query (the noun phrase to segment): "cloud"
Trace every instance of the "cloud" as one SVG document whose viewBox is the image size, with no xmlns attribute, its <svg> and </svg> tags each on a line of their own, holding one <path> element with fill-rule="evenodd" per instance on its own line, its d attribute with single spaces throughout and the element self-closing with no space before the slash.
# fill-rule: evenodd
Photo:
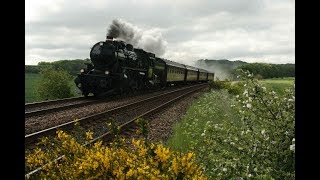
<svg viewBox="0 0 320 180">
<path fill-rule="evenodd" d="M 149 0 L 132 0 L 108 1 L 96 0 L 92 1 L 58 0 L 47 1 L 33 0 L 26 0 L 26 43 L 25 47 L 26 53 L 26 64 L 36 64 L 40 61 L 52 61 L 62 59 L 89 58 L 90 47 L 98 41 L 104 40 L 109 26 L 114 19 L 122 19 L 138 29 L 140 40 L 136 45 L 154 52 L 161 57 L 192 65 L 195 60 L 202 58 L 209 59 L 227 59 L 234 60 L 239 59 L 249 62 L 294 63 L 295 59 L 294 51 L 295 47 L 295 1 L 287 0 L 280 1 L 274 0 L 244 0 L 240 1 L 226 0 L 218 0 L 214 1 L 208 0 L 199 1 L 187 0 L 165 0 L 161 1 Z"/>
</svg>

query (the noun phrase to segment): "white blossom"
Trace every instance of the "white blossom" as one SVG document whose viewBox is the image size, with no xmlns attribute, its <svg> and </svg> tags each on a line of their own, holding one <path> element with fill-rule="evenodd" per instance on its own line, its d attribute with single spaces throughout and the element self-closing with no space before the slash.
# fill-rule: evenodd
<svg viewBox="0 0 320 180">
<path fill-rule="evenodd" d="M 290 145 L 290 150 L 294 152 L 295 152 L 295 144 L 291 144 L 293 145 Z"/>
<path fill-rule="evenodd" d="M 223 171 L 226 172 L 227 170 L 227 168 L 223 168 Z"/>
<path fill-rule="evenodd" d="M 252 177 L 252 175 L 250 174 L 248 174 L 248 177 Z"/>
<path fill-rule="evenodd" d="M 248 103 L 246 106 L 246 107 L 250 109 L 252 106 L 252 105 Z"/>
<path fill-rule="evenodd" d="M 264 128 L 261 132 L 262 136 L 263 135 L 265 134 L 265 130 Z"/>
</svg>

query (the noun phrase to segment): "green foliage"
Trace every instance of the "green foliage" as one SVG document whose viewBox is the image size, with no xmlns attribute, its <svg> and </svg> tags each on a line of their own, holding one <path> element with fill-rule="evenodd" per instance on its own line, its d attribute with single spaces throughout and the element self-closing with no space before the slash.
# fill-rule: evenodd
<svg viewBox="0 0 320 180">
<path fill-rule="evenodd" d="M 295 110 L 295 97 L 293 88 L 287 89 L 283 95 L 278 95 L 276 92 L 268 90 L 260 84 L 258 80 L 254 79 L 253 75 L 247 72 L 241 75 L 244 89 L 242 93 L 233 98 L 224 91 L 213 91 L 207 94 L 188 110 L 187 114 L 180 124 L 176 125 L 174 135 L 168 144 L 175 149 L 179 149 L 182 144 L 186 151 L 191 150 L 197 154 L 198 161 L 202 163 L 206 172 L 213 179 L 247 178 L 264 179 L 294 179 L 295 175 L 295 132 L 294 128 L 295 120 L 294 116 Z"/>
<path fill-rule="evenodd" d="M 70 74 L 75 76 L 79 72 L 81 68 L 85 68 L 86 67 L 85 63 L 90 63 L 90 60 L 88 59 L 83 60 L 79 59 L 75 59 L 77 60 L 62 60 L 51 62 L 39 62 L 38 65 L 40 69 L 50 67 L 56 70 L 57 70 L 61 69 L 66 71 Z"/>
<path fill-rule="evenodd" d="M 257 74 L 253 76 L 256 78 L 254 79 L 258 79 L 259 80 L 263 79 L 263 76 L 259 74 Z"/>
<path fill-rule="evenodd" d="M 31 73 L 26 73 L 25 76 L 25 103 L 34 102 L 38 100 L 37 92 L 36 94 L 35 88 L 37 84 L 40 79 L 40 75 L 39 74 Z"/>
<path fill-rule="evenodd" d="M 31 65 L 25 65 L 25 73 L 34 73 L 35 74 L 40 73 L 40 69 L 39 66 Z"/>
<path fill-rule="evenodd" d="M 209 84 L 209 88 L 212 89 L 217 89 L 215 90 L 222 89 L 226 89 L 230 94 L 234 94 L 236 95 L 241 93 L 242 89 L 242 83 L 240 82 L 235 83 L 230 81 L 230 80 L 221 81 L 217 78 L 218 79 L 214 81 L 210 81 Z"/>
<path fill-rule="evenodd" d="M 222 89 L 224 85 L 224 82 L 219 80 L 220 79 L 218 79 L 214 81 L 210 81 L 209 84 L 209 89 Z"/>
<path fill-rule="evenodd" d="M 71 89 L 70 80 L 73 78 L 66 71 L 62 70 L 54 70 L 51 68 L 46 68 L 41 71 L 41 77 L 36 87 L 36 91 L 40 98 L 45 99 L 52 99 L 63 98 L 72 97 L 73 95 Z"/>
<path fill-rule="evenodd" d="M 242 69 L 240 70 L 248 71 L 252 73 L 256 76 L 257 79 L 261 78 L 265 78 L 284 77 L 294 77 L 295 75 L 295 65 L 293 64 L 276 64 L 258 63 L 250 63 L 246 64 L 239 66 L 235 69 L 233 74 L 236 74 L 237 69 Z"/>
</svg>

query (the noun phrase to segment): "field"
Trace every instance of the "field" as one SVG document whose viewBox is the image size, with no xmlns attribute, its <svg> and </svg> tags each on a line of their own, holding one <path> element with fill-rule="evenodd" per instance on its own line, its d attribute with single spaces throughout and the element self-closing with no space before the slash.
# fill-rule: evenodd
<svg viewBox="0 0 320 180">
<path fill-rule="evenodd" d="M 25 103 L 35 102 L 39 101 L 43 101 L 44 99 L 39 98 L 36 93 L 36 89 L 37 83 L 40 79 L 40 74 L 28 73 L 26 73 L 25 76 Z M 76 96 L 80 96 L 79 92 L 72 79 L 70 82 L 73 92 L 74 95 Z"/>
<path fill-rule="evenodd" d="M 295 79 L 293 77 L 289 77 L 287 78 L 277 78 L 261 80 L 260 82 L 268 89 L 270 88 L 271 89 L 278 93 L 282 94 L 284 89 L 287 88 L 292 87 L 294 83 Z"/>
</svg>

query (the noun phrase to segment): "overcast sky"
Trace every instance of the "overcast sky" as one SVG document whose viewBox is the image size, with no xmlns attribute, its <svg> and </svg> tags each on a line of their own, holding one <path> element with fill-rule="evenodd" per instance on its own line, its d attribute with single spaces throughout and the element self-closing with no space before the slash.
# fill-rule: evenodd
<svg viewBox="0 0 320 180">
<path fill-rule="evenodd" d="M 160 57 L 191 65 L 198 59 L 219 59 L 240 60 L 248 62 L 285 63 L 295 63 L 295 0 L 289 0 L 89 0 L 26 0 L 25 39 L 25 65 L 35 65 L 42 60 L 50 62 L 63 59 L 82 59 L 89 58 L 90 49 L 96 42 L 105 40 L 107 30 L 114 19 L 119 19 L 131 25 L 145 35 L 147 40 L 152 39 L 156 41 L 161 40 L 163 46 Z"/>
</svg>

